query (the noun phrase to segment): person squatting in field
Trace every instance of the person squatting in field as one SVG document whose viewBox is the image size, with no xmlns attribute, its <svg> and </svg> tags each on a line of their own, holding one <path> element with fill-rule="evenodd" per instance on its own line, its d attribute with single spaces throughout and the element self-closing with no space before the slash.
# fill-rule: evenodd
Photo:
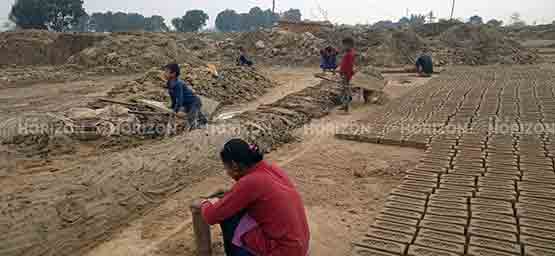
<svg viewBox="0 0 555 256">
<path fill-rule="evenodd" d="M 211 225 L 220 224 L 222 230 L 226 256 L 308 256 L 310 233 L 304 206 L 301 197 L 293 183 L 282 169 L 265 161 L 263 155 L 257 146 L 246 142 L 240 139 L 233 139 L 226 143 L 221 151 L 220 156 L 227 174 L 236 182 L 230 191 L 225 193 L 222 199 L 211 199 L 200 202 L 199 205 L 204 221 Z"/>
</svg>

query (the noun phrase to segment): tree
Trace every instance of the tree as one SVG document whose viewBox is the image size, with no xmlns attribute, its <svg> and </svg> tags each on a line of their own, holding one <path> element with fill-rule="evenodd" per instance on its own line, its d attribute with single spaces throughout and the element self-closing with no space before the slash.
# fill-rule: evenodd
<svg viewBox="0 0 555 256">
<path fill-rule="evenodd" d="M 512 14 L 510 18 L 511 22 L 511 25 L 509 26 L 516 28 L 520 28 L 526 26 L 526 23 L 521 19 L 521 15 L 517 12 L 516 12 Z"/>
<path fill-rule="evenodd" d="M 178 32 L 196 32 L 200 30 L 204 26 L 205 26 L 207 21 L 209 17 L 204 11 L 200 10 L 191 10 L 186 12 L 186 14 L 181 18 L 175 18 L 172 20 L 172 24 Z"/>
<path fill-rule="evenodd" d="M 469 18 L 469 23 L 475 25 L 479 25 L 483 24 L 483 18 L 477 15 L 475 15 Z"/>
<path fill-rule="evenodd" d="M 169 31 L 164 19 L 162 16 L 155 15 L 146 18 L 142 15 L 137 13 L 128 13 L 118 12 L 116 13 L 108 12 L 106 13 L 93 13 L 90 18 L 89 23 L 88 30 L 98 32 L 114 32 L 137 31 L 162 32 Z"/>
<path fill-rule="evenodd" d="M 272 27 L 280 18 L 279 14 L 277 14 L 273 12 L 269 9 L 268 9 L 264 11 L 264 22 L 263 27 Z"/>
<path fill-rule="evenodd" d="M 109 15 L 111 16 L 112 14 L 113 13 L 109 12 L 105 14 L 101 13 L 93 13 L 90 18 L 89 23 L 89 31 L 100 32 L 104 32 L 111 31 L 111 28 L 109 28 L 109 23 L 107 19 L 108 14 Z"/>
<path fill-rule="evenodd" d="M 223 11 L 218 14 L 215 23 L 216 27 L 219 31 L 226 32 L 239 31 L 241 28 L 241 19 L 240 15 L 233 10 L 228 9 Z"/>
<path fill-rule="evenodd" d="M 398 21 L 399 25 L 404 26 L 409 26 L 410 24 L 410 19 L 406 17 L 403 17 Z"/>
<path fill-rule="evenodd" d="M 145 29 L 146 20 L 144 16 L 140 14 L 136 13 L 131 13 L 127 14 L 127 25 L 128 25 L 127 29 L 123 29 L 121 30 L 130 31 L 144 31 Z"/>
<path fill-rule="evenodd" d="M 51 3 L 43 3 L 49 5 L 50 5 L 49 16 L 48 14 L 49 20 L 48 27 L 55 31 L 67 31 L 73 26 L 77 25 L 81 17 L 87 15 L 83 7 L 83 0 L 49 0 Z"/>
<path fill-rule="evenodd" d="M 85 14 L 85 15 L 79 18 L 77 23 L 76 25 L 71 27 L 71 31 L 76 32 L 88 32 L 89 30 L 90 16 L 87 14 Z"/>
<path fill-rule="evenodd" d="M 379 21 L 375 23 L 371 26 L 371 28 L 376 29 L 386 29 L 397 28 L 398 26 L 399 25 L 389 20 L 382 20 L 384 21 Z"/>
<path fill-rule="evenodd" d="M 152 15 L 154 16 L 145 19 L 144 29 L 145 31 L 154 32 L 165 32 L 169 31 L 169 29 L 165 23 L 164 17 L 156 15 Z"/>
<path fill-rule="evenodd" d="M 80 18 L 86 14 L 83 8 L 83 0 L 16 0 L 15 4 L 12 7 L 10 14 L 10 20 L 17 24 L 20 27 L 24 29 L 49 29 L 57 31 L 66 31 L 78 24 Z"/>
<path fill-rule="evenodd" d="M 300 10 L 298 9 L 288 9 L 290 10 L 286 11 L 283 13 L 281 18 L 285 20 L 292 21 L 301 21 L 302 19 L 302 14 Z"/>
<path fill-rule="evenodd" d="M 9 19 L 23 29 L 48 29 L 47 25 L 48 19 L 48 10 L 46 5 L 40 3 L 41 0 L 17 0 L 12 7 L 9 15 Z"/>
<path fill-rule="evenodd" d="M 255 30 L 261 28 L 267 28 L 273 26 L 275 22 L 279 21 L 280 16 L 274 13 L 269 9 L 265 10 L 265 11 L 258 7 L 254 7 L 247 13 L 243 13 L 239 14 L 233 10 L 225 10 L 219 13 L 216 19 L 215 23 L 218 30 L 223 32 L 240 31 L 250 31 Z"/>
<path fill-rule="evenodd" d="M 495 27 L 501 27 L 503 25 L 503 21 L 494 19 L 492 19 L 488 21 L 487 24 L 487 25 Z"/>
<path fill-rule="evenodd" d="M 250 9 L 250 10 L 247 17 L 247 30 L 254 30 L 264 24 L 265 19 L 263 10 L 258 7 L 254 7 Z"/>
<path fill-rule="evenodd" d="M 425 24 L 426 20 L 426 16 L 425 15 L 415 14 L 411 14 L 411 16 L 409 20 L 410 21 L 410 25 L 420 25 Z"/>
</svg>

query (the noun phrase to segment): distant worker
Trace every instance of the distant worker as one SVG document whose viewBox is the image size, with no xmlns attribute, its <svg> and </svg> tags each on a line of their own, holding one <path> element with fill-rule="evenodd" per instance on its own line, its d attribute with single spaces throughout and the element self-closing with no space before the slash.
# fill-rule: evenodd
<svg viewBox="0 0 555 256">
<path fill-rule="evenodd" d="M 308 256 L 310 233 L 305 209 L 300 195 L 295 186 L 284 171 L 278 167 L 263 160 L 263 155 L 257 146 L 246 142 L 240 139 L 233 139 L 225 144 L 220 154 L 226 172 L 235 182 L 231 190 L 223 195 L 221 199 L 210 199 L 197 203 L 194 207 L 199 208 L 206 223 L 211 225 L 220 224 L 223 234 L 225 254 L 229 256 L 286 256 Z"/>
<path fill-rule="evenodd" d="M 345 38 L 342 42 L 345 54 L 341 62 L 340 69 L 339 71 L 342 79 L 343 88 L 342 99 L 342 108 L 347 114 L 350 110 L 350 104 L 352 100 L 352 93 L 351 80 L 355 73 L 355 62 L 356 56 L 354 47 L 355 43 L 353 38 Z"/>
<path fill-rule="evenodd" d="M 416 61 L 416 70 L 419 75 L 423 77 L 431 77 L 434 71 L 433 70 L 433 64 L 432 57 L 428 54 L 422 54 Z"/>
<path fill-rule="evenodd" d="M 244 48 L 245 47 L 239 47 L 239 56 L 237 59 L 237 64 L 240 66 L 252 66 L 254 63 L 250 60 L 248 59 L 246 51 Z"/>
<path fill-rule="evenodd" d="M 336 49 L 332 46 L 328 46 L 320 51 L 321 61 L 321 62 L 320 66 L 323 71 L 323 72 L 330 71 L 334 72 L 337 68 L 337 57 L 338 53 Z"/>
<path fill-rule="evenodd" d="M 189 127 L 189 131 L 199 128 L 207 123 L 207 121 L 201 110 L 202 106 L 201 100 L 187 85 L 183 80 L 179 79 L 181 72 L 178 64 L 169 64 L 164 67 L 164 76 L 167 82 L 167 86 L 171 101 L 171 108 L 178 117 L 184 117 L 185 113 Z"/>
</svg>

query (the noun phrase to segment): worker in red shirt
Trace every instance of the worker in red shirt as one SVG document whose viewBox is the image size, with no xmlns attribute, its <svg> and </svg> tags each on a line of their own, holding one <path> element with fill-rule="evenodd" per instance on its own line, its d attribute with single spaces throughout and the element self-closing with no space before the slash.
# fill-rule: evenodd
<svg viewBox="0 0 555 256">
<path fill-rule="evenodd" d="M 212 199 L 202 202 L 200 206 L 203 218 L 209 225 L 220 224 L 223 233 L 226 256 L 307 256 L 309 247 L 309 228 L 302 200 L 294 185 L 283 170 L 263 160 L 263 156 L 256 145 L 250 145 L 241 139 L 233 139 L 226 143 L 220 155 L 227 173 L 235 182 L 231 190 L 224 195 L 222 199 Z"/>
<path fill-rule="evenodd" d="M 343 87 L 342 100 L 342 105 L 343 103 L 342 109 L 348 113 L 350 109 L 350 104 L 352 100 L 352 88 L 350 83 L 355 73 L 354 69 L 355 63 L 355 56 L 354 43 L 355 45 L 354 39 L 350 38 L 345 38 L 342 42 L 345 54 L 341 62 L 340 69 L 340 73 L 342 80 Z"/>
</svg>

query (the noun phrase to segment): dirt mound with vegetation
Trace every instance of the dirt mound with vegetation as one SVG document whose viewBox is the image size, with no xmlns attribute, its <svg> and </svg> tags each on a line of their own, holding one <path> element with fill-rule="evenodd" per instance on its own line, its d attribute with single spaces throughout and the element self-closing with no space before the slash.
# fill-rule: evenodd
<svg viewBox="0 0 555 256">
<path fill-rule="evenodd" d="M 521 40 L 555 40 L 555 23 L 551 24 L 546 24 L 534 26 L 527 26 L 519 28 L 513 28 L 509 27 L 505 28 L 508 34 L 513 38 Z"/>
<path fill-rule="evenodd" d="M 412 64 L 418 55 L 424 52 L 431 53 L 437 65 L 450 65 L 527 64 L 536 62 L 537 55 L 509 38 L 506 32 L 487 25 L 478 26 L 466 24 L 424 24 L 417 28 L 391 29 L 374 29 L 363 27 L 340 27 L 325 29 L 317 33 L 294 33 L 275 28 L 251 32 L 224 34 L 217 38 L 213 35 L 204 33 L 116 33 L 106 34 L 84 33 L 57 33 L 38 31 L 29 31 L 2 33 L 3 37 L 0 41 L 0 55 L 7 57 L 0 60 L 0 65 L 60 65 L 50 74 L 32 71 L 22 75 L 0 72 L 0 81 L 52 80 L 58 80 L 65 75 L 69 76 L 77 70 L 81 73 L 133 73 L 146 71 L 153 67 L 159 67 L 170 62 L 183 63 L 193 66 L 202 66 L 212 62 L 233 63 L 238 54 L 237 49 L 241 46 L 246 48 L 249 55 L 256 63 L 270 65 L 317 65 L 319 61 L 319 51 L 326 46 L 341 47 L 341 40 L 347 36 L 355 39 L 360 65 L 369 65 L 381 67 L 395 67 Z"/>
<path fill-rule="evenodd" d="M 391 31 L 387 33 L 382 33 L 382 38 L 379 43 L 371 46 L 366 49 L 361 53 L 362 62 L 375 66 L 383 66 L 387 67 L 410 64 L 414 63 L 415 56 L 417 56 L 426 46 L 426 42 L 417 34 L 412 30 L 406 30 L 402 31 Z"/>
<path fill-rule="evenodd" d="M 447 52 L 448 63 L 453 64 L 481 65 L 494 64 L 531 64 L 536 62 L 538 58 L 537 54 L 526 49 L 517 42 L 508 38 L 504 33 L 490 26 L 480 26 L 464 24 L 452 27 L 440 35 L 440 43 L 439 47 L 440 51 Z"/>
<path fill-rule="evenodd" d="M 29 65 L 58 66 L 60 70 L 68 68 L 80 67 L 81 70 L 94 71 L 98 73 L 117 72 L 140 72 L 169 63 L 181 63 L 200 64 L 207 60 L 215 60 L 219 57 L 215 46 L 216 42 L 201 34 L 187 33 L 153 33 L 143 32 L 101 34 L 103 33 L 59 33 L 44 31 L 27 30 L 23 31 L 0 33 L 0 66 L 15 66 L 20 67 Z"/>
<path fill-rule="evenodd" d="M 308 32 L 304 33 L 296 33 L 276 29 L 264 30 L 240 33 L 234 37 L 224 41 L 219 45 L 228 59 L 232 59 L 236 57 L 238 47 L 244 47 L 255 62 L 259 63 L 270 64 L 303 65 L 318 62 L 319 58 L 319 51 L 325 47 L 325 40 L 314 35 Z"/>
<path fill-rule="evenodd" d="M 351 27 L 342 26 L 330 29 L 324 29 L 320 32 L 314 34 L 308 33 L 294 33 L 275 29 L 245 33 L 233 39 L 228 39 L 224 45 L 228 48 L 244 46 L 254 58 L 260 62 L 275 64 L 305 64 L 316 65 L 319 60 L 319 50 L 326 46 L 341 47 L 341 40 L 346 37 L 352 37 L 355 41 L 360 65 L 369 65 L 381 67 L 395 67 L 414 64 L 416 58 L 423 53 L 428 53 L 433 56 L 437 65 L 480 65 L 503 64 L 529 64 L 537 62 L 537 55 L 523 47 L 517 42 L 508 38 L 507 34 L 496 28 L 486 25 L 479 26 L 454 22 L 446 22 L 421 25 L 413 28 L 374 29 L 359 26 Z"/>
<path fill-rule="evenodd" d="M 201 62 L 199 54 L 189 48 L 190 46 L 199 47 L 204 47 L 204 44 L 200 44 L 196 40 L 196 44 L 188 45 L 190 34 L 160 33 L 115 33 L 91 47 L 87 48 L 68 59 L 67 63 L 87 67 L 98 68 L 104 66 L 108 66 L 116 70 L 123 70 L 139 72 L 146 70 L 156 66 L 159 67 L 168 63 L 197 63 Z"/>
<path fill-rule="evenodd" d="M 65 64 L 69 57 L 81 51 L 106 38 L 104 34 L 84 33 L 59 33 L 36 30 L 25 30 L 27 31 L 6 32 L 0 33 L 0 65 L 58 65 Z"/>
</svg>

